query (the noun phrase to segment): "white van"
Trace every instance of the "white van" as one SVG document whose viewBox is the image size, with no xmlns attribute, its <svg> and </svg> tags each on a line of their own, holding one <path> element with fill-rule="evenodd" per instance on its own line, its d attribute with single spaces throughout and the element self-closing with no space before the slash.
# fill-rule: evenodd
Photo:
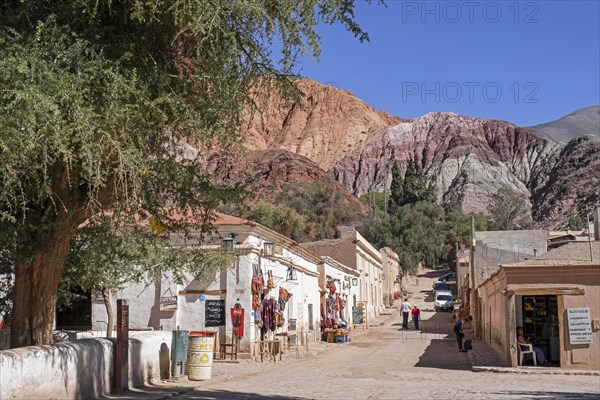
<svg viewBox="0 0 600 400">
<path fill-rule="evenodd" d="M 435 291 L 434 298 L 434 307 L 436 311 L 445 310 L 449 311 L 453 311 L 454 307 L 453 297 L 451 291 L 445 290 Z"/>
</svg>

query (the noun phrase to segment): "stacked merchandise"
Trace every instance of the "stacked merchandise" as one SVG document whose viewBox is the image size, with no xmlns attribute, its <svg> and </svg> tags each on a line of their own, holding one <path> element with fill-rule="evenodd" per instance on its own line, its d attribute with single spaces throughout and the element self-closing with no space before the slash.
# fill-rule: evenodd
<svg viewBox="0 0 600 400">
<path fill-rule="evenodd" d="M 344 310 L 346 306 L 346 302 L 337 291 L 335 282 L 331 277 L 327 276 L 326 287 L 327 291 L 325 304 L 325 308 L 322 307 L 322 326 L 324 334 L 323 340 L 329 342 L 343 342 L 347 341 L 347 336 L 349 332 L 347 329 L 347 324 L 344 318 Z"/>
<path fill-rule="evenodd" d="M 279 299 L 277 300 L 272 296 L 268 295 L 269 291 L 276 288 L 271 270 L 267 272 L 267 285 L 264 284 L 264 276 L 259 264 L 253 264 L 253 274 L 251 286 L 252 296 L 252 306 L 254 313 L 255 325 L 261 329 L 261 338 L 266 333 L 270 331 L 274 332 L 278 328 L 283 327 L 285 322 L 284 315 L 285 306 L 291 295 L 283 288 L 279 288 Z"/>
</svg>

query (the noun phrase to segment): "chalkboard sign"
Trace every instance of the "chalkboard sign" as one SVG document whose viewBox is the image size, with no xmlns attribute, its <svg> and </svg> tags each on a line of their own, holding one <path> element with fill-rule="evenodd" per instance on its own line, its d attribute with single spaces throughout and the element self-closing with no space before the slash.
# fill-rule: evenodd
<svg viewBox="0 0 600 400">
<path fill-rule="evenodd" d="M 353 306 L 352 309 L 352 318 L 353 324 L 360 324 L 364 323 L 363 318 L 363 316 L 364 310 L 362 306 Z"/>
<path fill-rule="evenodd" d="M 225 326 L 225 300 L 205 300 L 205 323 L 206 327 L 210 327 Z"/>
</svg>

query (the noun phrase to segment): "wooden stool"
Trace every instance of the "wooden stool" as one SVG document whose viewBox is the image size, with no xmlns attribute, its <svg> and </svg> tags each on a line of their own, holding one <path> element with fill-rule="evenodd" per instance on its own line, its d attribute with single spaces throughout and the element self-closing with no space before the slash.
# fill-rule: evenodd
<svg viewBox="0 0 600 400">
<path fill-rule="evenodd" d="M 276 362 L 276 355 L 279 353 L 281 361 L 281 355 L 279 343 L 281 343 L 277 340 L 266 340 L 262 341 L 258 342 L 259 347 L 258 352 L 262 363 L 264 360 L 264 356 L 266 355 L 270 361 Z"/>
<path fill-rule="evenodd" d="M 220 351 L 221 359 L 226 359 L 226 356 L 229 355 L 231 356 L 231 360 L 237 360 L 237 356 L 239 347 L 239 342 L 237 336 L 234 334 L 232 334 L 232 339 L 231 343 L 221 343 L 220 346 Z M 230 349 L 229 351 L 227 350 Z"/>
</svg>

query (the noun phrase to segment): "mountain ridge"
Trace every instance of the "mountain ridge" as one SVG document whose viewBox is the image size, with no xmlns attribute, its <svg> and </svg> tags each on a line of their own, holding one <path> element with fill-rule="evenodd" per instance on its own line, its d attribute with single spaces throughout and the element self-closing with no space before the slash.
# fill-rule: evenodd
<svg viewBox="0 0 600 400">
<path fill-rule="evenodd" d="M 256 171 L 252 201 L 263 199 L 273 200 L 286 182 L 318 180 L 324 182 L 336 181 L 335 190 L 344 190 L 346 201 L 356 204 L 356 196 L 372 191 L 386 192 L 391 182 L 391 167 L 397 162 L 404 171 L 408 162 L 417 162 L 436 184 L 438 202 L 448 210 L 485 212 L 491 195 L 500 187 L 509 187 L 527 199 L 536 223 L 539 227 L 564 228 L 570 214 L 584 215 L 590 202 L 597 201 L 593 193 L 600 190 L 593 174 L 595 167 L 600 171 L 599 142 L 593 139 L 577 138 L 566 144 L 547 140 L 534 131 L 502 120 L 469 117 L 451 113 L 432 112 L 408 121 L 375 109 L 346 91 L 312 81 L 299 81 L 299 87 L 305 94 L 304 102 L 284 100 L 273 95 L 269 97 L 264 114 L 253 114 L 242 132 L 244 151 L 234 157 L 225 152 L 208 156 L 209 172 L 215 173 L 219 179 L 250 178 L 249 171 Z"/>
<path fill-rule="evenodd" d="M 540 124 L 525 128 L 533 131 L 537 135 L 548 140 L 561 143 L 566 143 L 573 139 L 582 136 L 593 135 L 600 136 L 600 105 L 593 105 L 575 111 L 556 120 L 546 123 Z"/>
</svg>

